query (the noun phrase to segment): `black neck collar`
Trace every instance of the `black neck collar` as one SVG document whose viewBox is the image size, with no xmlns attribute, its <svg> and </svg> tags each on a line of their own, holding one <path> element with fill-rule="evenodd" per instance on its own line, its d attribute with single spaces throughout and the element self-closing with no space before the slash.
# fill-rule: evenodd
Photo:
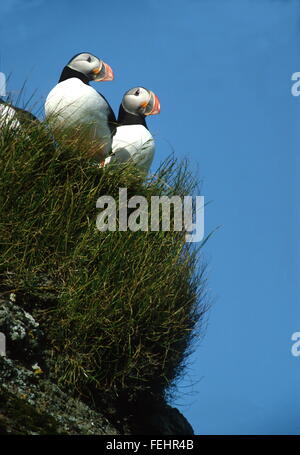
<svg viewBox="0 0 300 455">
<path fill-rule="evenodd" d="M 134 115 L 127 112 L 126 112 L 121 103 L 119 110 L 118 118 L 117 123 L 120 125 L 143 125 L 148 130 L 144 115 Z"/>
<path fill-rule="evenodd" d="M 60 77 L 59 82 L 61 82 L 74 77 L 79 79 L 84 83 L 88 85 L 89 85 L 89 81 L 88 77 L 81 73 L 67 66 L 65 66 L 62 72 Z"/>
</svg>

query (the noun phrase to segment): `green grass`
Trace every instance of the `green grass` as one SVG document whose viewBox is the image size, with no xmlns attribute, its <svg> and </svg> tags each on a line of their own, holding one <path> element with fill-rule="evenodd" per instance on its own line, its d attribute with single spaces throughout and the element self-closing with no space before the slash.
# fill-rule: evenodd
<svg viewBox="0 0 300 455">
<path fill-rule="evenodd" d="M 7 129 L 0 130 L 0 196 L 1 200 L 0 229 L 0 271 L 3 289 L 35 294 L 53 288 L 57 297 L 51 308 L 40 308 L 41 320 L 47 323 L 47 338 L 55 360 L 51 373 L 59 383 L 78 394 L 114 392 L 115 396 L 133 400 L 146 395 L 164 398 L 184 372 L 187 358 L 193 347 L 193 340 L 202 335 L 202 324 L 207 307 L 204 268 L 200 249 L 186 243 L 182 232 L 99 232 L 96 227 L 96 199 L 103 194 L 118 197 L 118 187 L 127 187 L 129 196 L 142 194 L 149 200 L 152 195 L 176 195 L 193 194 L 198 190 L 196 182 L 188 169 L 187 163 L 179 163 L 171 156 L 150 179 L 144 182 L 132 164 L 103 170 L 95 166 L 88 157 L 91 147 L 87 145 L 83 133 L 62 134 L 55 146 L 46 124 L 26 126 L 26 131 L 17 134 Z M 47 277 L 52 284 L 41 284 L 40 276 Z"/>
</svg>

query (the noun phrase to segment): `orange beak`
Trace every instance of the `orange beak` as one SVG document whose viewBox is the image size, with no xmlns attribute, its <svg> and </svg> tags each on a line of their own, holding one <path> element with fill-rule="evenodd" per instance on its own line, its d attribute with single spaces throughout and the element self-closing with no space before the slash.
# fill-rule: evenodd
<svg viewBox="0 0 300 455">
<path fill-rule="evenodd" d="M 103 62 L 103 64 L 105 68 L 105 77 L 101 80 L 104 81 L 110 81 L 114 79 L 114 74 L 112 68 L 107 64 Z"/>
<path fill-rule="evenodd" d="M 96 76 L 94 79 L 94 81 L 110 81 L 114 79 L 114 74 L 112 69 L 109 65 L 104 62 L 102 62 L 102 66 L 99 67 L 92 70 L 92 71 Z"/>
<path fill-rule="evenodd" d="M 148 103 L 146 108 L 145 115 L 154 115 L 159 113 L 160 111 L 160 102 L 158 97 L 151 91 L 150 92 L 150 99 Z"/>
</svg>

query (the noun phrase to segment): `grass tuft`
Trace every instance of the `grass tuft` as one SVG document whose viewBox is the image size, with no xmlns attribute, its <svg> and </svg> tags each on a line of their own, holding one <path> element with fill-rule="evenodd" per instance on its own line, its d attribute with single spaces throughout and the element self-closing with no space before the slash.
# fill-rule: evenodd
<svg viewBox="0 0 300 455">
<path fill-rule="evenodd" d="M 111 195 L 117 199 L 120 186 L 128 189 L 128 196 L 143 195 L 149 202 L 152 195 L 192 195 L 197 189 L 196 181 L 188 170 L 188 163 L 179 163 L 173 156 L 164 162 L 154 175 L 144 181 L 132 164 L 103 169 L 96 166 L 89 155 L 94 146 L 87 142 L 82 131 L 71 135 L 62 133 L 58 141 L 54 142 L 49 125 L 33 123 L 26 126 L 19 133 L 3 127 L 0 132 L 0 205 L 0 272 L 3 283 L 10 281 L 10 290 L 32 292 L 53 287 L 58 297 L 51 308 L 40 308 L 41 319 L 47 322 L 47 336 L 55 360 L 52 374 L 63 385 L 79 394 L 112 392 L 127 399 L 135 400 L 146 394 L 158 397 L 164 397 L 183 373 L 186 360 L 193 346 L 193 339 L 202 334 L 201 327 L 206 309 L 205 272 L 201 257 L 201 251 L 186 243 L 182 232 L 108 232 L 99 232 L 96 227 L 96 199 L 102 195 Z M 47 277 L 47 287 L 41 277 Z"/>
</svg>

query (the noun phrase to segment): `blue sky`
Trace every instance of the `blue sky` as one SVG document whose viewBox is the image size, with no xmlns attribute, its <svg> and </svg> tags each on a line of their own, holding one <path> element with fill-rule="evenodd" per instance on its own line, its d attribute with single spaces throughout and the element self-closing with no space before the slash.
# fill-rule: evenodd
<svg viewBox="0 0 300 455">
<path fill-rule="evenodd" d="M 300 69 L 300 0 L 157 0 L 100 2 L 92 0 L 84 3 L 79 1 L 8 0 L 0 4 L 0 71 L 10 74 L 9 89 L 16 93 L 27 78 L 27 95 L 36 91 L 35 98 L 41 104 L 57 80 L 63 65 L 75 54 L 82 51 L 92 52 L 111 65 L 115 73 L 115 81 L 95 85 L 110 101 L 116 112 L 122 96 L 127 89 L 140 84 L 154 91 L 161 99 L 161 114 L 150 119 L 148 124 L 156 139 L 157 147 L 154 169 L 173 149 L 179 158 L 187 157 L 203 182 L 202 193 L 210 203 L 206 209 L 206 233 L 222 225 L 204 249 L 209 265 L 209 287 L 213 302 L 205 337 L 190 360 L 188 372 L 180 387 L 180 394 L 175 403 L 193 425 L 196 434 L 300 434 L 300 357 L 291 356 L 292 334 L 300 330 L 299 285 L 299 225 L 300 131 L 298 125 L 300 114 L 300 97 L 291 96 L 291 75 Z"/>
</svg>

